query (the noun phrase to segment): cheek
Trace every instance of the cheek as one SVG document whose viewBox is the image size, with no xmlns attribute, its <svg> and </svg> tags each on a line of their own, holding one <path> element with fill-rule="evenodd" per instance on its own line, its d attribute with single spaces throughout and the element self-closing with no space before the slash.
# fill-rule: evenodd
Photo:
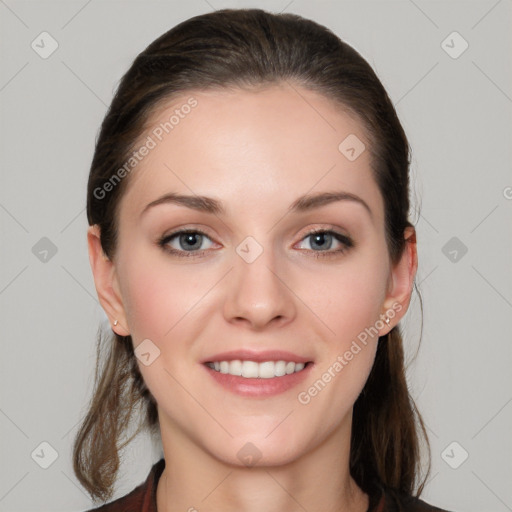
<svg viewBox="0 0 512 512">
<path fill-rule="evenodd" d="M 153 251 L 143 251 L 139 254 L 134 252 L 121 263 L 121 277 L 123 298 L 127 316 L 127 321 L 135 344 L 143 339 L 162 340 L 194 307 L 205 292 L 204 287 L 200 284 L 205 278 L 208 283 L 208 278 L 200 277 L 200 271 L 185 270 L 184 266 L 174 264 L 157 254 Z"/>
<path fill-rule="evenodd" d="M 378 345 L 378 335 L 379 327 L 376 323 L 381 312 L 381 298 L 385 283 L 384 274 L 378 267 L 366 267 L 365 272 L 359 272 L 355 267 L 348 272 L 348 264 L 344 270 L 332 275 L 330 281 L 324 281 L 326 291 L 322 298 L 318 298 L 315 308 L 323 322 L 330 330 L 322 329 L 324 335 L 316 341 L 325 350 L 320 350 L 316 370 L 310 381 L 298 390 L 297 401 L 307 414 L 324 418 L 321 429 L 324 434 L 334 430 L 349 412 L 364 387 L 373 366 Z"/>
<path fill-rule="evenodd" d="M 381 260 L 374 255 L 379 253 L 379 248 L 375 247 L 374 250 L 366 250 L 348 258 L 339 265 L 333 265 L 324 269 L 321 273 L 317 271 L 311 275 L 309 294 L 304 287 L 308 303 L 314 305 L 310 308 L 319 315 L 330 330 L 329 338 L 334 340 L 339 350 L 349 341 L 363 330 L 375 324 L 379 317 L 385 296 L 388 273 L 386 260 Z"/>
<path fill-rule="evenodd" d="M 355 401 L 364 386 L 373 364 L 377 347 L 379 330 L 383 327 L 380 317 L 383 300 L 385 296 L 388 272 L 387 261 L 376 256 L 386 249 L 376 245 L 345 260 L 338 266 L 333 266 L 316 276 L 311 282 L 316 284 L 306 296 L 306 288 L 303 289 L 308 304 L 314 304 L 311 308 L 322 321 L 323 340 L 317 341 L 325 347 L 321 354 L 315 379 L 311 393 L 306 389 L 305 401 L 321 393 L 323 397 L 316 401 L 317 405 L 330 403 L 342 410 Z"/>
</svg>

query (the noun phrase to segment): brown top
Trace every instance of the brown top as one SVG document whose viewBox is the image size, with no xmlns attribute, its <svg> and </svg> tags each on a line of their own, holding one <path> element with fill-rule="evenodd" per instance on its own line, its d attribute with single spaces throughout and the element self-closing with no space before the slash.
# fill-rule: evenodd
<svg viewBox="0 0 512 512">
<path fill-rule="evenodd" d="M 89 509 L 87 512 L 157 512 L 156 493 L 158 481 L 165 467 L 165 459 L 163 458 L 154 464 L 145 482 L 141 484 L 128 494 L 109 503 L 93 509 Z M 369 494 L 369 506 L 367 512 L 450 512 L 443 509 L 437 508 L 417 498 L 403 495 L 392 489 L 383 486 L 377 483 Z"/>
</svg>

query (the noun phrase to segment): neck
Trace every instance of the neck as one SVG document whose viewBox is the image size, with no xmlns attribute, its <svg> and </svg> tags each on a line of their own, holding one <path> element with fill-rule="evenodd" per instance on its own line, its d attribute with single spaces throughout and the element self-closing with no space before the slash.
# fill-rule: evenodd
<svg viewBox="0 0 512 512">
<path fill-rule="evenodd" d="M 170 431 L 161 422 L 162 440 L 166 465 L 157 486 L 157 512 L 212 512 L 220 510 L 227 512 L 254 512 L 264 510 L 270 512 L 286 510 L 292 512 L 317 511 L 332 512 L 342 510 L 346 512 L 368 512 L 369 498 L 356 484 L 349 472 L 350 429 L 352 421 L 347 421 L 349 433 L 340 428 L 320 445 L 287 464 L 271 466 L 240 466 L 224 462 L 213 456 L 186 437 L 180 437 L 175 431 L 166 436 Z"/>
</svg>

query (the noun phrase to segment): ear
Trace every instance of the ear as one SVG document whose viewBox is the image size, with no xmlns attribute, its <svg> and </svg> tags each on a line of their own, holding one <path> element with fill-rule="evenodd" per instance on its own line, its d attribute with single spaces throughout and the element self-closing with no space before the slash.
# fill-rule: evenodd
<svg viewBox="0 0 512 512">
<path fill-rule="evenodd" d="M 383 336 L 389 332 L 400 320 L 405 314 L 409 306 L 416 273 L 418 264 L 417 253 L 416 232 L 414 227 L 407 227 L 404 232 L 404 238 L 406 239 L 405 248 L 399 262 L 393 266 L 390 274 L 387 294 L 384 303 L 384 312 L 381 316 L 381 319 L 389 318 L 390 322 L 389 327 L 386 323 L 378 336 Z"/>
<path fill-rule="evenodd" d="M 89 259 L 94 278 L 95 286 L 100 303 L 105 312 L 109 318 L 113 331 L 122 336 L 130 335 L 127 326 L 125 311 L 120 294 L 115 265 L 105 254 L 101 246 L 100 237 L 100 229 L 98 225 L 93 225 L 88 228 L 87 235 Z M 117 319 L 117 325 L 113 325 Z"/>
</svg>

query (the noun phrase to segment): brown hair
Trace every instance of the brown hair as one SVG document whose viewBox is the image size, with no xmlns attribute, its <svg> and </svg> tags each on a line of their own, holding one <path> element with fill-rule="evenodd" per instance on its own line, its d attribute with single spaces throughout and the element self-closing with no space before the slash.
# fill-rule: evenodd
<svg viewBox="0 0 512 512">
<path fill-rule="evenodd" d="M 89 225 L 99 224 L 103 251 L 111 260 L 115 252 L 118 203 L 129 181 L 128 176 L 104 193 L 99 193 L 128 159 L 152 114 L 161 103 L 180 93 L 217 88 L 253 88 L 289 81 L 322 94 L 359 119 L 365 127 L 375 180 L 384 199 L 386 238 L 391 261 L 397 264 L 405 248 L 404 229 L 408 226 L 415 227 L 408 221 L 409 205 L 409 144 L 390 99 L 373 70 L 360 54 L 324 26 L 294 14 L 274 14 L 258 9 L 223 9 L 186 20 L 158 38 L 139 54 L 121 80 L 102 124 L 91 165 L 87 195 L 87 214 Z M 430 469 L 430 447 L 425 427 L 407 387 L 401 331 L 396 325 L 388 334 L 379 338 L 375 362 L 363 390 L 354 405 L 350 460 L 350 472 L 363 491 L 368 492 L 375 481 L 404 494 L 412 495 L 421 469 L 420 460 L 419 427 L 426 441 L 429 458 L 428 471 L 416 494 L 421 494 Z M 119 451 L 145 427 L 154 433 L 159 429 L 156 402 L 145 385 L 136 363 L 131 337 L 114 334 L 102 337 L 100 329 L 97 347 L 98 364 L 96 369 L 94 390 L 86 416 L 76 436 L 73 448 L 73 463 L 76 476 L 94 499 L 108 500 L 111 496 L 119 465 Z M 142 408 L 142 421 L 134 435 L 122 444 L 118 443 L 138 405 Z"/>
</svg>

